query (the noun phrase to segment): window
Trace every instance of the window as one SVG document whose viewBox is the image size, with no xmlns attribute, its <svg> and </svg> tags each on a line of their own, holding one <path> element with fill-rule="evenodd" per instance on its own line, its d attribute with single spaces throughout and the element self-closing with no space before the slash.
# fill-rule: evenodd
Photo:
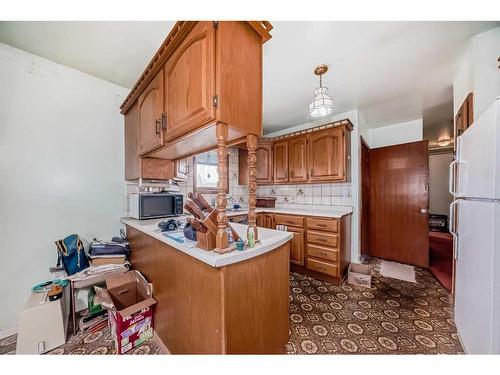
<svg viewBox="0 0 500 375">
<path fill-rule="evenodd" d="M 213 150 L 196 156 L 193 158 L 194 174 L 193 172 L 194 184 L 194 191 L 206 194 L 216 194 L 217 192 L 218 175 L 217 170 L 217 151 Z"/>
</svg>

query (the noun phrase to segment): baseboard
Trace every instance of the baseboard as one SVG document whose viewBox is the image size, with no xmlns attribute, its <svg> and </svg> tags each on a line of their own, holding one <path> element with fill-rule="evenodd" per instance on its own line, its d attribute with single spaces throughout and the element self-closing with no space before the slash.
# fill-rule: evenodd
<svg viewBox="0 0 500 375">
<path fill-rule="evenodd" d="M 3 339 L 10 336 L 17 334 L 17 326 L 8 329 L 0 330 L 0 339 Z"/>
<path fill-rule="evenodd" d="M 159 336 L 158 336 L 156 331 L 154 331 L 153 338 L 165 354 L 171 354 L 170 352 Z"/>
</svg>

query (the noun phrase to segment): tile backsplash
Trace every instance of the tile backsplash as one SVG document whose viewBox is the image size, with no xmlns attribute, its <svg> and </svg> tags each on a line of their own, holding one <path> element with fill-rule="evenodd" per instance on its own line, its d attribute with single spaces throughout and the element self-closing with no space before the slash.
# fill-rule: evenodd
<svg viewBox="0 0 500 375">
<path fill-rule="evenodd" d="M 276 203 L 285 204 L 323 205 L 346 206 L 352 206 L 352 200 L 351 196 L 352 188 L 350 181 L 343 183 L 304 184 L 282 185 L 272 185 L 258 186 L 257 191 L 257 196 L 275 196 L 277 199 Z"/>
<path fill-rule="evenodd" d="M 345 182 L 343 183 L 303 184 L 277 185 L 258 185 L 257 190 L 257 196 L 275 196 L 278 204 L 328 205 L 337 206 L 352 206 L 352 186 L 351 182 Z M 248 186 L 238 184 L 238 148 L 232 146 L 229 150 L 229 194 L 233 199 L 234 203 L 238 203 L 244 206 L 248 204 Z M 188 168 L 187 181 L 179 183 L 180 192 L 184 195 L 185 201 L 189 192 L 193 191 L 193 158 L 188 158 L 187 163 Z M 212 204 L 215 202 L 216 194 L 204 194 L 205 199 Z M 228 207 L 232 203 L 228 202 Z"/>
</svg>

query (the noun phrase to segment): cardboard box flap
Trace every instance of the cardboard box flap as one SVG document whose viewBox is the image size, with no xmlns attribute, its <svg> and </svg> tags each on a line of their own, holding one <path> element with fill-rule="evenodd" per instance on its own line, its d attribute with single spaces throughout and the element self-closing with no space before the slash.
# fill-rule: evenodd
<svg viewBox="0 0 500 375">
<path fill-rule="evenodd" d="M 112 290 L 116 288 L 121 287 L 126 284 L 133 283 L 138 283 L 146 291 L 149 296 L 152 296 L 152 284 L 149 284 L 144 277 L 139 271 L 134 270 L 122 273 L 112 275 L 106 278 L 106 286 L 108 290 Z"/>
<path fill-rule="evenodd" d="M 150 297 L 142 301 L 131 306 L 127 307 L 122 310 L 119 311 L 120 315 L 124 318 L 132 315 L 133 314 L 146 308 L 152 306 L 156 304 L 156 300 Z"/>
</svg>

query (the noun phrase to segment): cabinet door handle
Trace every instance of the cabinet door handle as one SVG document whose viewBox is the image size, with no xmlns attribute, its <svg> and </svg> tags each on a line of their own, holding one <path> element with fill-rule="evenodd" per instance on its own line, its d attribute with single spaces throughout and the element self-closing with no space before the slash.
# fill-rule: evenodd
<svg viewBox="0 0 500 375">
<path fill-rule="evenodd" d="M 167 115 L 164 113 L 162 113 L 161 118 L 161 126 L 163 131 L 166 131 L 167 129 Z"/>
<path fill-rule="evenodd" d="M 156 135 L 159 136 L 160 136 L 161 132 L 161 120 L 162 122 L 161 118 L 156 120 L 155 119 L 156 126 L 155 124 Z"/>
</svg>

